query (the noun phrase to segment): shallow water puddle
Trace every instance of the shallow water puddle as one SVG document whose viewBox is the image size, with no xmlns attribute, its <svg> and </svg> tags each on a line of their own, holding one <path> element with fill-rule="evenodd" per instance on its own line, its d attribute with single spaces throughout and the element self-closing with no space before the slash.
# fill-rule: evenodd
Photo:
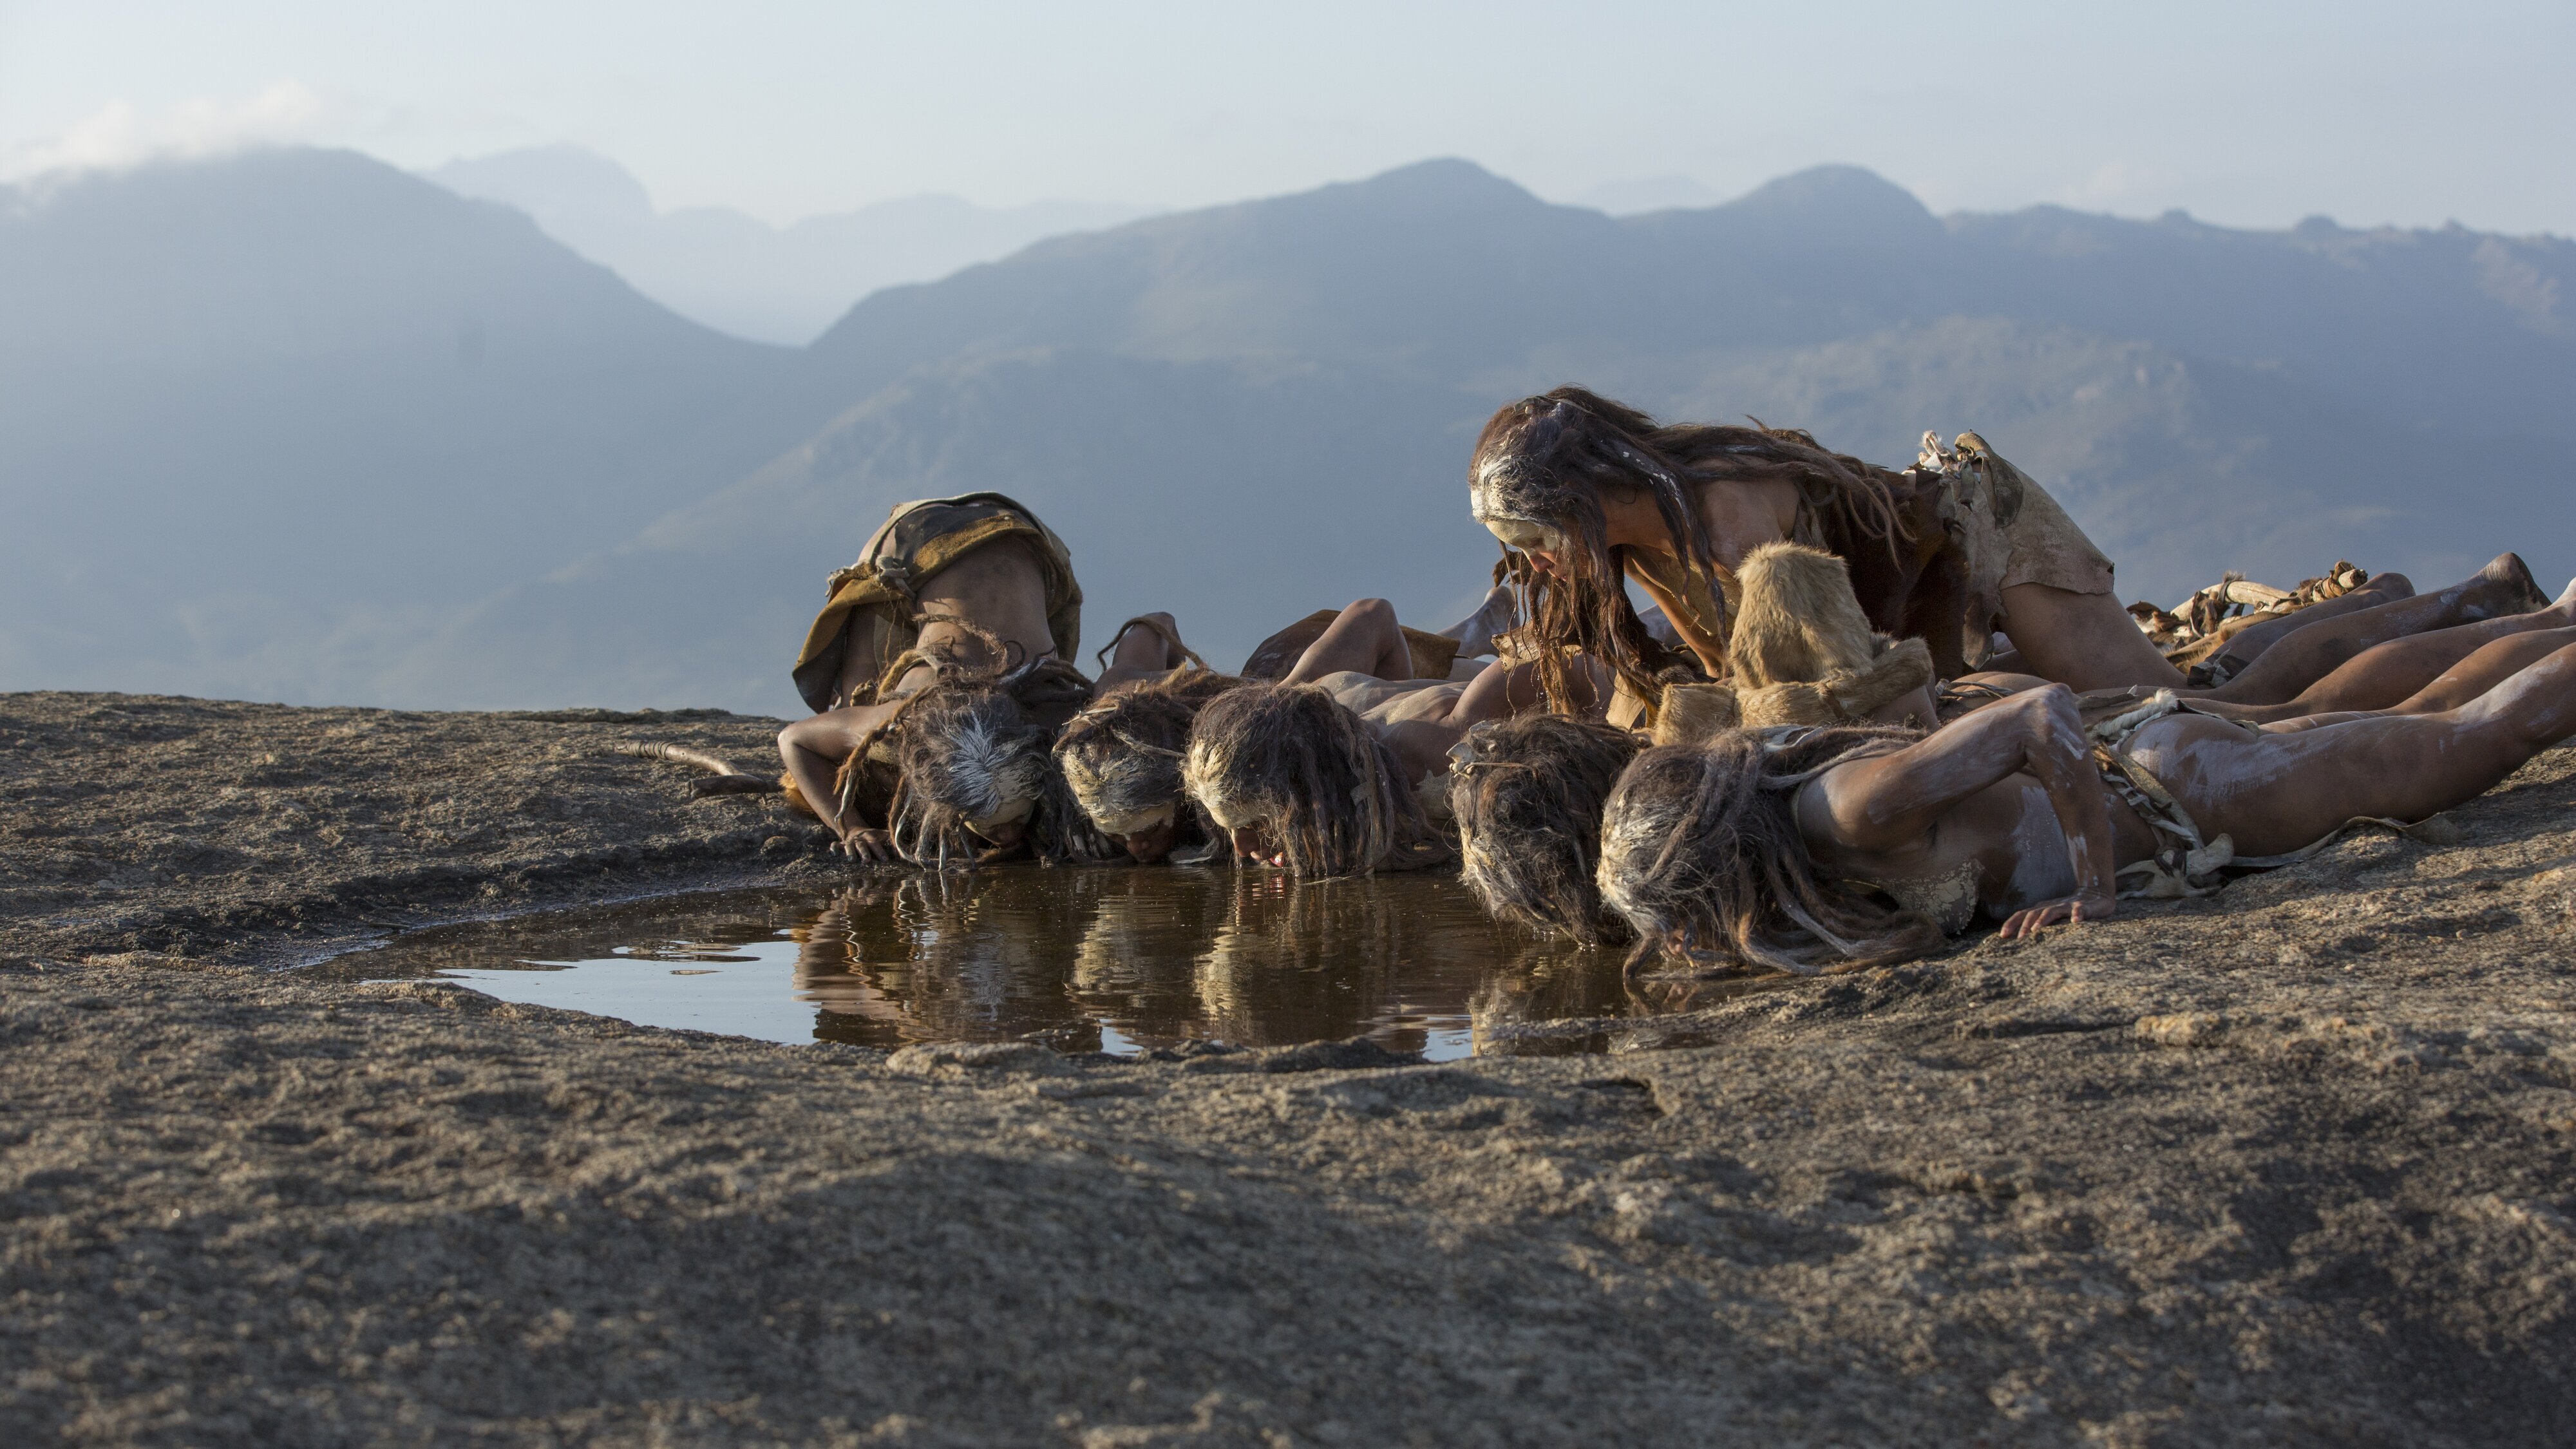
<svg viewBox="0 0 2576 1449">
<path fill-rule="evenodd" d="M 1617 950 L 1586 951 L 1492 923 L 1455 879 L 1417 875 L 1300 884 L 1275 873 L 1225 870 L 1013 867 L 968 873 L 870 878 L 832 892 L 772 889 L 670 898 L 408 933 L 385 946 L 310 969 L 356 980 L 439 976 L 513 1002 L 579 1010 L 647 1024 L 790 1042 L 832 1041 L 887 1048 L 917 1042 L 1037 1040 L 1062 1050 L 1125 1054 L 1202 1039 L 1259 1047 L 1361 1036 L 1436 1060 L 1475 1054 L 1568 1053 L 1659 1043 L 1651 1018 L 1750 990 L 1747 982 L 1623 983 Z"/>
</svg>

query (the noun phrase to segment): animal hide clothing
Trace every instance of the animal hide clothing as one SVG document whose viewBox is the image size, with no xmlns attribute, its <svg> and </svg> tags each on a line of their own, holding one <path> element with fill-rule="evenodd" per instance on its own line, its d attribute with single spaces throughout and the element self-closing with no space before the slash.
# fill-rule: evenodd
<svg viewBox="0 0 2576 1449">
<path fill-rule="evenodd" d="M 881 668 L 915 648 L 920 635 L 918 587 L 976 549 L 1010 538 L 1024 538 L 1039 561 L 1045 580 L 1047 614 L 1055 657 L 1069 661 L 1078 651 L 1082 598 L 1066 546 L 1028 508 L 997 492 L 978 492 L 949 498 L 918 500 L 897 505 L 850 566 L 833 573 L 827 581 L 827 603 L 812 625 L 792 674 L 801 697 L 817 713 L 836 707 L 835 691 L 853 643 L 868 649 Z M 844 705 L 874 703 L 880 680 L 858 685 Z"/>
</svg>

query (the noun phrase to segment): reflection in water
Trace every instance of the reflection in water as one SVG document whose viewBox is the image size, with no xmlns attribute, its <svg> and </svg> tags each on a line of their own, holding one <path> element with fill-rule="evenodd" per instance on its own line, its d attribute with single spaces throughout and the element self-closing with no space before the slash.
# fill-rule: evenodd
<svg viewBox="0 0 2576 1449">
<path fill-rule="evenodd" d="M 440 973 L 509 1000 L 582 1009 L 656 1025 L 884 1047 L 916 1042 L 1038 1040 L 1064 1050 L 1125 1052 L 1204 1038 L 1255 1047 L 1361 1036 L 1431 1056 L 1600 1050 L 1655 1038 L 1648 1018 L 1746 991 L 1746 982 L 1627 984 L 1616 953 L 1539 940 L 1490 921 L 1452 878 L 1418 875 L 1301 883 L 1270 871 L 1036 867 L 864 878 L 823 898 L 783 889 L 688 897 L 420 932 L 319 969 L 355 979 Z"/>
</svg>

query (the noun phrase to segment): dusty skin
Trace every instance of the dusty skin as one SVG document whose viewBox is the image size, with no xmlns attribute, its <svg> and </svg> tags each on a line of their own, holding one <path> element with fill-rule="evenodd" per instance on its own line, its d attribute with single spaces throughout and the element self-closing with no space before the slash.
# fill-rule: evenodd
<svg viewBox="0 0 2576 1449">
<path fill-rule="evenodd" d="M 0 1443 L 553 1443 L 1034 1445 L 1525 1444 L 2563 1444 L 2576 1401 L 2576 751 L 2555 750 L 2453 817 L 2452 844 L 2365 837 L 2201 903 L 2126 906 L 2115 921 L 1759 995 L 1646 1030 L 1695 1049 L 1363 1069 L 1368 1052 L 1332 1046 L 1114 1066 L 1018 1046 L 878 1052 L 765 1046 L 500 1004 L 445 984 L 345 987 L 256 969 L 388 926 L 708 884 L 829 877 L 811 830 L 758 799 L 686 800 L 687 772 L 593 753 L 607 739 L 650 736 L 757 760 L 775 722 L 718 716 L 410 715 L 88 695 L 0 698 Z"/>
</svg>

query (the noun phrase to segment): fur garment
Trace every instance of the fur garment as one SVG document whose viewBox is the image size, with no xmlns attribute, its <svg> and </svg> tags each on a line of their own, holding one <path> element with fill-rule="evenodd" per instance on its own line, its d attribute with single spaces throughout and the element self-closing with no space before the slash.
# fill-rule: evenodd
<svg viewBox="0 0 2576 1449">
<path fill-rule="evenodd" d="M 1696 743 L 1728 728 L 1858 723 L 1933 680 L 1930 651 L 1921 639 L 1898 640 L 1872 631 L 1851 587 L 1847 565 L 1836 555 L 1794 543 L 1778 542 L 1754 548 L 1738 570 L 1741 597 L 1729 649 L 1731 685 L 1670 684 L 1663 691 L 1654 737 L 1657 744 Z"/>
</svg>

